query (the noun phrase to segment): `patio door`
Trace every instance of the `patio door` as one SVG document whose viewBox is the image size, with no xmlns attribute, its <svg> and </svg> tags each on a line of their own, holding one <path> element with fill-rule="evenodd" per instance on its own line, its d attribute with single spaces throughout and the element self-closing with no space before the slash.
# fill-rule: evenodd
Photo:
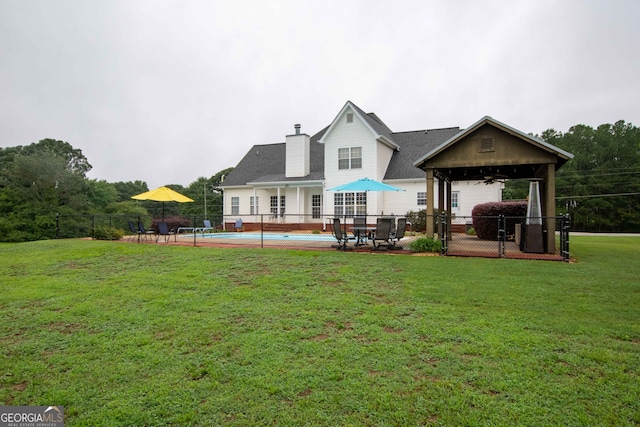
<svg viewBox="0 0 640 427">
<path fill-rule="evenodd" d="M 270 210 L 272 218 L 277 218 L 278 216 L 283 217 L 285 213 L 286 209 L 286 196 L 282 195 L 281 196 L 278 204 L 278 196 L 271 196 L 270 201 Z"/>
<path fill-rule="evenodd" d="M 322 216 L 322 196 L 319 194 L 313 194 L 312 197 L 312 218 L 315 219 L 320 219 Z"/>
</svg>

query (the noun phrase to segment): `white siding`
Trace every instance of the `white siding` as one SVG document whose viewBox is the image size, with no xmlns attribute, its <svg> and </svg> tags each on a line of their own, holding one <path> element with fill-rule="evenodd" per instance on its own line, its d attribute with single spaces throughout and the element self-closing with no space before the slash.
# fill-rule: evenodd
<svg viewBox="0 0 640 427">
<path fill-rule="evenodd" d="M 473 209 L 477 204 L 502 201 L 502 189 L 504 185 L 500 183 L 496 183 L 487 185 L 482 181 L 463 181 L 452 183 L 452 192 L 459 191 L 459 209 L 452 209 L 452 213 L 460 217 L 470 217 Z M 459 222 L 465 222 L 462 218 Z"/>
<path fill-rule="evenodd" d="M 310 137 L 304 133 L 299 135 L 290 135 L 286 136 L 286 169 L 285 173 L 287 177 L 303 177 L 309 174 L 310 170 Z"/>
<path fill-rule="evenodd" d="M 254 188 L 238 188 L 225 190 L 224 195 L 224 214 L 230 220 L 236 217 L 241 218 L 246 222 L 259 222 L 263 216 L 264 221 L 290 222 L 294 223 L 303 222 L 312 222 L 312 194 L 320 194 L 323 198 L 327 198 L 327 194 L 322 194 L 323 191 L 321 187 L 301 187 L 294 186 L 290 187 L 280 187 L 280 196 L 285 196 L 285 218 L 271 218 L 271 197 L 279 195 L 277 187 L 265 188 L 256 188 L 254 193 Z M 258 197 L 258 215 L 250 215 L 250 198 L 254 195 Z M 231 197 L 239 197 L 239 215 L 231 215 Z"/>
<path fill-rule="evenodd" d="M 358 116 L 352 109 L 347 108 L 338 119 L 330 133 L 323 138 L 325 145 L 325 168 L 326 188 L 330 188 L 366 177 L 373 179 L 379 179 L 379 172 L 381 165 L 379 146 L 371 130 Z M 338 148 L 362 147 L 362 169 L 347 169 L 339 170 L 338 165 Z M 334 192 L 325 192 L 324 196 L 325 204 L 325 214 L 332 215 L 334 211 Z M 368 201 L 367 206 L 369 214 L 374 214 L 379 211 L 377 194 L 369 193 L 367 197 Z M 353 123 L 346 123 L 346 117 L 348 113 L 353 113 Z M 384 157 L 388 157 L 384 170 L 386 170 L 390 156 L 386 152 Z"/>
<path fill-rule="evenodd" d="M 239 215 L 237 216 L 246 217 L 250 212 L 250 196 L 253 196 L 253 189 L 248 188 L 244 189 L 229 189 L 224 192 L 224 216 L 231 216 L 231 197 L 239 197 Z M 262 202 L 261 198 L 258 202 Z"/>
<path fill-rule="evenodd" d="M 344 113 L 354 113 L 354 118 L 352 123 L 346 123 L 345 114 L 341 116 L 329 135 L 323 138 L 325 145 L 325 168 L 326 186 L 329 188 L 343 184 L 367 176 L 374 179 L 376 175 L 377 163 L 377 156 L 376 143 L 373 135 L 370 130 L 358 117 L 351 109 L 347 109 Z M 362 147 L 362 169 L 338 169 L 338 148 Z"/>
<path fill-rule="evenodd" d="M 404 216 L 407 212 L 411 211 L 415 212 L 426 208 L 426 206 L 417 206 L 417 192 L 426 192 L 426 179 L 422 181 L 418 180 L 407 182 L 403 182 L 385 181 L 385 183 L 396 187 L 405 189 L 407 191 L 395 192 L 383 192 L 384 201 L 382 209 L 380 213 L 384 212 L 384 214 L 393 214 L 397 216 Z"/>
<path fill-rule="evenodd" d="M 369 178 L 374 179 L 380 181 L 383 180 L 394 152 L 393 149 L 383 144 L 378 142 L 377 145 L 377 158 L 376 175 Z"/>
<path fill-rule="evenodd" d="M 451 192 L 458 192 L 459 208 L 452 208 L 452 213 L 459 217 L 466 217 L 471 216 L 473 207 L 478 204 L 501 200 L 502 191 L 503 185 L 498 183 L 490 185 L 485 185 L 483 181 L 465 181 L 461 182 L 453 182 L 451 188 Z M 404 215 L 409 211 L 418 211 L 426 208 L 426 206 L 417 204 L 417 192 L 427 192 L 426 179 L 423 181 L 418 180 L 409 182 L 405 181 L 385 181 L 386 183 L 407 190 L 402 192 L 384 192 L 382 197 L 384 198 L 382 212 L 399 216 Z M 434 192 L 434 200 L 436 208 L 438 208 L 438 181 L 435 179 Z M 460 222 L 464 222 L 463 218 Z"/>
</svg>

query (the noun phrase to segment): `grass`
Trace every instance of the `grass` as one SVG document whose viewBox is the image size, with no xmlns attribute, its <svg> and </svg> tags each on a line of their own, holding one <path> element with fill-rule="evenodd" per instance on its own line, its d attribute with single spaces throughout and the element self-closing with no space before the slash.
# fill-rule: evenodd
<svg viewBox="0 0 640 427">
<path fill-rule="evenodd" d="M 632 425 L 640 423 L 640 266 L 637 253 L 640 237 L 573 237 L 571 247 L 576 263 L 256 249 L 217 249 L 72 240 L 0 245 L 0 405 L 64 405 L 66 426 L 260 425 L 314 426 L 499 425 Z"/>
</svg>

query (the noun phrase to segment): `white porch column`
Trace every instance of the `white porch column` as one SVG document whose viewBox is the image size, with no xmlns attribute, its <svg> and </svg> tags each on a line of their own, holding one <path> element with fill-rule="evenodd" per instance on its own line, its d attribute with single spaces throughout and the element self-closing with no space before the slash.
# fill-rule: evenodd
<svg viewBox="0 0 640 427">
<path fill-rule="evenodd" d="M 257 191 L 255 187 L 253 187 L 253 191 L 254 211 L 254 217 L 253 221 L 256 222 L 257 222 L 259 211 L 258 206 Z"/>
<path fill-rule="evenodd" d="M 280 187 L 277 187 L 277 198 L 276 211 L 277 209 L 276 216 L 276 222 L 280 222 L 281 220 L 280 214 L 281 210 L 280 199 L 281 198 L 280 191 Z"/>
<path fill-rule="evenodd" d="M 297 210 L 299 218 L 298 217 L 298 222 L 302 222 L 300 220 L 301 211 L 300 198 L 300 187 L 298 186 L 296 187 L 297 193 Z"/>
</svg>

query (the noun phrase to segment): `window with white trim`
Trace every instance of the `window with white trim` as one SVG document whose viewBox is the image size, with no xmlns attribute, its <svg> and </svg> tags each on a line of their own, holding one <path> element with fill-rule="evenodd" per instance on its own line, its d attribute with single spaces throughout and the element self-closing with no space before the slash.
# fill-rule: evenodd
<svg viewBox="0 0 640 427">
<path fill-rule="evenodd" d="M 251 196 L 250 199 L 250 214 L 253 215 L 258 215 L 259 213 L 259 208 L 258 210 L 259 202 L 259 197 L 257 196 Z"/>
<path fill-rule="evenodd" d="M 365 192 L 358 192 L 360 193 L 356 193 L 356 197 L 355 212 L 357 216 L 366 216 L 366 211 L 367 199 L 366 197 L 367 193 Z"/>
<path fill-rule="evenodd" d="M 458 209 L 459 207 L 459 192 L 456 191 L 451 193 L 451 208 L 454 209 Z"/>
<path fill-rule="evenodd" d="M 356 193 L 350 192 L 345 193 L 334 193 L 334 215 L 337 217 L 347 217 L 362 216 L 366 215 L 366 192 L 360 192 Z"/>
<path fill-rule="evenodd" d="M 351 169 L 362 169 L 362 147 L 349 147 L 347 148 L 338 148 L 338 167 L 340 170 Z"/>
<path fill-rule="evenodd" d="M 417 192 L 417 205 L 420 206 L 426 206 L 427 204 L 427 192 Z"/>
<path fill-rule="evenodd" d="M 239 197 L 231 197 L 231 215 L 239 215 L 240 208 Z"/>
</svg>

